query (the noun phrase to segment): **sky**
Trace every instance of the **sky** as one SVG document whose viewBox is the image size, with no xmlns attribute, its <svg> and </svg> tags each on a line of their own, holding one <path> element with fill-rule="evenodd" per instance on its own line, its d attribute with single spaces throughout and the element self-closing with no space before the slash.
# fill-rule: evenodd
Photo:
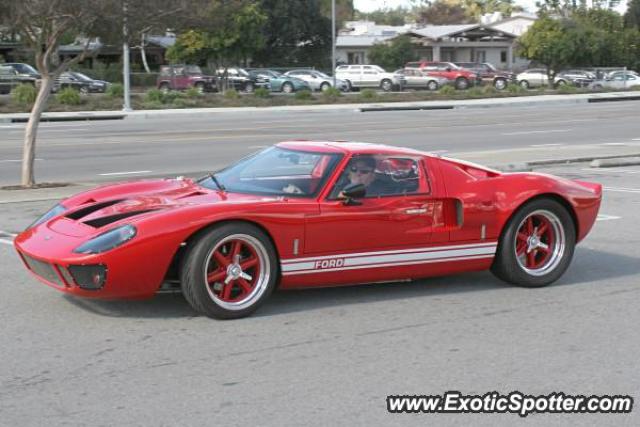
<svg viewBox="0 0 640 427">
<path fill-rule="evenodd" d="M 410 0 L 354 0 L 354 7 L 359 10 L 364 12 L 368 12 L 385 7 L 394 8 L 398 6 L 410 6 Z M 536 10 L 535 4 L 537 0 L 516 0 L 515 3 L 523 7 L 530 12 L 534 13 Z M 626 1 L 622 0 L 620 5 L 616 10 L 622 14 L 626 10 Z"/>
</svg>

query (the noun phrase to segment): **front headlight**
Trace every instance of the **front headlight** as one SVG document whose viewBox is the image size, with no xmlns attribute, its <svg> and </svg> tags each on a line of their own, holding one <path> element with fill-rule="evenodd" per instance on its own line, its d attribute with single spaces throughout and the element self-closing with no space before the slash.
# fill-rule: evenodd
<svg viewBox="0 0 640 427">
<path fill-rule="evenodd" d="M 134 238 L 137 232 L 136 228 L 131 225 L 124 225 L 108 231 L 96 237 L 74 249 L 73 252 L 81 254 L 95 254 L 102 253 L 115 248 Z"/>
<path fill-rule="evenodd" d="M 33 223 L 26 228 L 29 229 L 41 224 L 57 216 L 66 211 L 65 207 L 59 204 L 57 204 Z"/>
</svg>

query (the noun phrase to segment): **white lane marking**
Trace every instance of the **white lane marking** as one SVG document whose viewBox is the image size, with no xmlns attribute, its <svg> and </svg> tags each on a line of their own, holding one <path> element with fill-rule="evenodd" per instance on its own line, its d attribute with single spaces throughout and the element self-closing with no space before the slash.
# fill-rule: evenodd
<svg viewBox="0 0 640 427">
<path fill-rule="evenodd" d="M 600 173 L 608 173 L 606 174 L 615 173 L 621 173 L 636 174 L 640 173 L 640 170 L 627 169 L 609 168 L 583 168 L 582 170 L 584 171 Z"/>
<path fill-rule="evenodd" d="M 555 130 L 550 130 L 528 131 L 522 131 L 516 132 L 502 133 L 503 136 L 514 136 L 518 135 L 537 134 L 558 133 L 570 132 L 574 129 L 557 129 Z"/>
<path fill-rule="evenodd" d="M 0 163 L 10 162 L 12 163 L 16 163 L 24 161 L 21 159 L 2 159 L 4 160 L 0 160 Z M 40 158 L 36 158 L 33 160 L 38 161 L 42 161 L 45 159 Z"/>
<path fill-rule="evenodd" d="M 605 221 L 621 219 L 621 217 L 612 215 L 600 214 L 597 217 L 596 221 Z"/>
<path fill-rule="evenodd" d="M 603 187 L 605 191 L 621 192 L 636 193 L 640 193 L 640 188 L 628 188 L 608 187 Z"/>
<path fill-rule="evenodd" d="M 433 154 L 440 155 L 445 154 L 449 152 L 448 150 L 434 150 L 432 151 L 429 152 Z"/>
<path fill-rule="evenodd" d="M 265 145 L 253 145 L 246 147 L 249 149 L 261 149 L 266 148 L 269 146 Z"/>
<path fill-rule="evenodd" d="M 110 176 L 125 175 L 144 174 L 153 172 L 149 170 L 146 170 L 142 171 L 137 171 L 119 172 L 107 173 L 99 174 L 99 176 Z"/>
<path fill-rule="evenodd" d="M 550 144 L 534 144 L 529 146 L 534 147 L 546 147 L 561 146 L 565 144 L 553 143 L 552 143 Z"/>
<path fill-rule="evenodd" d="M 629 145 L 627 143 L 617 142 L 613 142 L 609 143 L 603 143 L 600 145 L 607 146 L 625 146 Z"/>
<path fill-rule="evenodd" d="M 635 138 L 633 139 L 631 140 L 633 141 L 640 141 L 640 138 Z"/>
<path fill-rule="evenodd" d="M 8 245 L 13 245 L 13 241 L 10 240 L 0 239 L 0 243 Z"/>
<path fill-rule="evenodd" d="M 80 131 L 87 131 L 90 129 L 86 128 L 71 128 L 61 129 L 45 127 L 38 130 L 43 131 L 53 132 L 54 131 L 59 132 Z M 13 129 L 15 130 L 11 130 L 7 133 L 23 133 L 25 129 Z"/>
<path fill-rule="evenodd" d="M 17 235 L 17 234 L 2 230 L 0 230 L 0 235 L 14 237 L 18 236 Z"/>
</svg>

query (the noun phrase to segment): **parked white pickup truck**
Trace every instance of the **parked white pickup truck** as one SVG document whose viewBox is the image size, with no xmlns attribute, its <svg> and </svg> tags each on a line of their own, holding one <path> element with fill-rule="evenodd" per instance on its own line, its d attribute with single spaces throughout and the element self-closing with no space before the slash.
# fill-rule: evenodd
<svg viewBox="0 0 640 427">
<path fill-rule="evenodd" d="M 380 88 L 385 91 L 390 91 L 395 88 L 401 89 L 404 85 L 403 77 L 386 71 L 377 65 L 341 65 L 336 68 L 336 77 L 347 82 L 350 88 Z"/>
</svg>

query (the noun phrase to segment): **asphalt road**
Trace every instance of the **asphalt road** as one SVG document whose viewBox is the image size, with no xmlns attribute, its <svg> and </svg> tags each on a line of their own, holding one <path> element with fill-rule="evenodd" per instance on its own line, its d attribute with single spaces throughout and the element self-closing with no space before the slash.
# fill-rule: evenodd
<svg viewBox="0 0 640 427">
<path fill-rule="evenodd" d="M 524 161 L 563 155 L 563 151 L 574 147 L 576 152 L 585 153 L 595 150 L 600 154 L 615 153 L 624 148 L 640 152 L 640 122 L 636 119 L 640 102 L 627 101 L 619 103 L 537 107 L 501 108 L 439 111 L 361 112 L 266 112 L 222 113 L 189 117 L 184 114 L 158 119 L 128 119 L 123 121 L 44 123 L 40 127 L 36 160 L 36 179 L 41 182 L 89 182 L 147 176 L 193 174 L 214 170 L 261 148 L 285 139 L 328 139 L 386 143 L 439 152 L 492 164 L 508 161 Z M 0 185 L 18 184 L 24 124 L 0 124 Z"/>
<path fill-rule="evenodd" d="M 252 425 L 287 426 L 318 425 L 372 426 L 376 425 L 581 426 L 639 426 L 639 409 L 628 415 L 532 415 L 523 420 L 516 415 L 393 415 L 386 412 L 387 394 L 440 394 L 452 389 L 471 394 L 518 391 L 538 395 L 555 391 L 573 394 L 628 394 L 639 397 L 639 361 L 640 229 L 640 168 L 586 170 L 583 164 L 546 171 L 603 183 L 606 187 L 601 217 L 590 236 L 578 247 L 571 268 L 555 285 L 540 289 L 524 289 L 505 285 L 486 272 L 405 283 L 277 293 L 251 318 L 223 322 L 197 316 L 179 295 L 162 295 L 145 302 L 94 302 L 66 297 L 30 278 L 10 245 L 10 234 L 0 235 L 0 282 L 4 292 L 0 304 L 0 426 L 229 426 Z M 52 202 L 0 204 L 0 231 L 20 231 Z"/>
</svg>

